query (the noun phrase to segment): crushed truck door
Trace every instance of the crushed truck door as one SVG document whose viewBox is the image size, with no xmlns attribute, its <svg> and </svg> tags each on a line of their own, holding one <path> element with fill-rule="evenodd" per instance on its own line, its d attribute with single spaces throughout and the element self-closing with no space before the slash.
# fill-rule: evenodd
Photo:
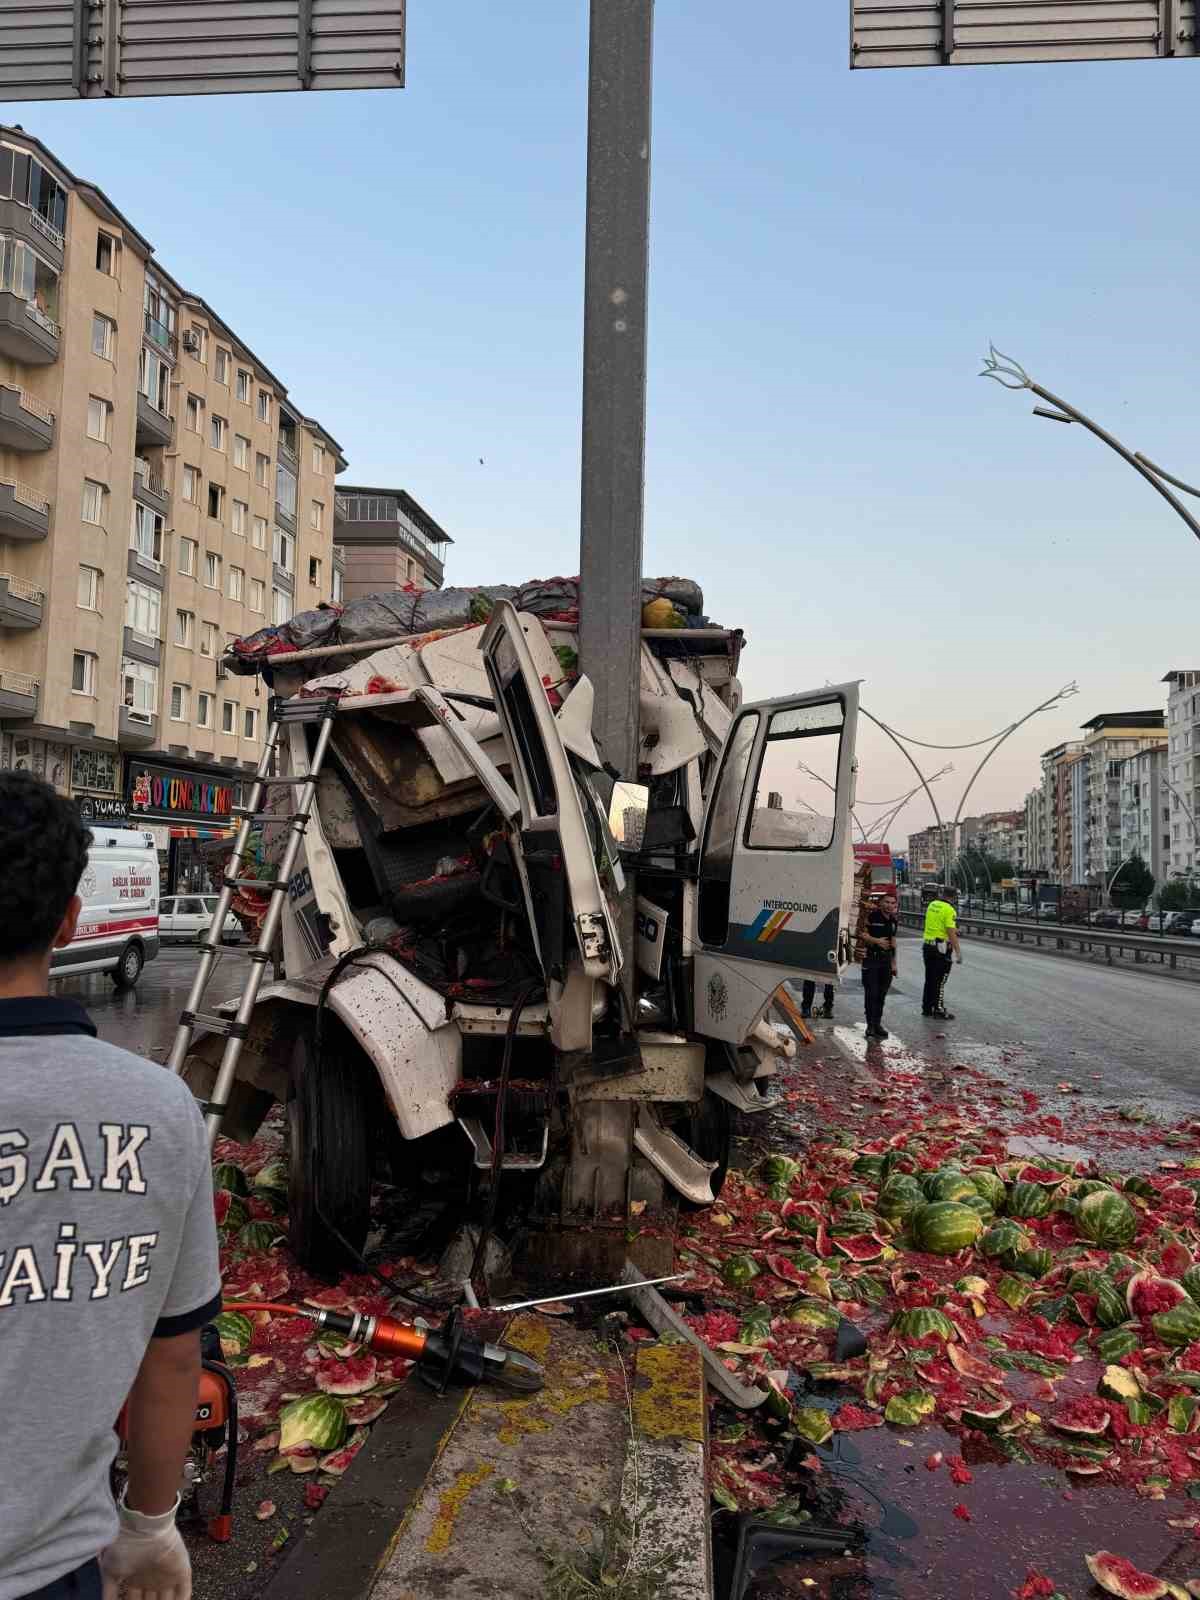
<svg viewBox="0 0 1200 1600">
<path fill-rule="evenodd" d="M 707 806 L 700 855 L 694 971 L 694 1017 L 697 1032 L 738 1045 L 745 1040 L 782 982 L 809 978 L 819 982 L 835 981 L 849 958 L 848 924 L 852 886 L 851 836 L 858 688 L 851 683 L 744 707 L 732 724 Z"/>
<path fill-rule="evenodd" d="M 575 952 L 584 976 L 616 984 L 621 968 L 621 955 L 615 925 L 597 867 L 598 851 L 585 818 L 582 800 L 548 695 L 548 687 L 562 678 L 562 669 L 536 617 L 520 615 L 508 601 L 498 601 L 480 644 L 511 764 L 513 784 L 519 803 L 519 842 L 530 912 L 543 969 L 551 982 L 564 983 Z M 577 693 L 584 680 L 580 678 L 571 692 Z"/>
</svg>

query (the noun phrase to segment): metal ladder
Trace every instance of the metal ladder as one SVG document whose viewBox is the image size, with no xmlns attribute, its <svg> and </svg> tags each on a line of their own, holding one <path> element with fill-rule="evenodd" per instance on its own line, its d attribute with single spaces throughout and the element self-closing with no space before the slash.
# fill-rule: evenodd
<svg viewBox="0 0 1200 1600">
<path fill-rule="evenodd" d="M 226 868 L 221 891 L 207 936 L 198 942 L 200 959 L 168 1062 L 169 1070 L 181 1075 L 197 1027 L 225 1037 L 226 1043 L 210 1099 L 203 1105 L 210 1147 L 216 1141 L 235 1078 L 237 1064 L 272 952 L 288 887 L 312 809 L 318 779 L 325 759 L 339 705 L 338 698 L 272 698 L 266 740 L 247 804 L 232 808 L 241 821 L 235 847 Z M 220 953 L 220 937 L 236 888 L 270 890 L 270 902 L 260 927 L 258 942 L 249 953 L 251 970 L 233 1019 L 199 1011 Z M 275 878 L 266 880 L 239 877 L 254 822 L 289 826 L 289 833 Z M 271 767 L 285 733 L 297 724 L 320 724 L 309 768 L 303 775 L 270 777 Z M 299 789 L 295 811 L 277 816 L 262 813 L 267 789 L 287 785 Z"/>
</svg>

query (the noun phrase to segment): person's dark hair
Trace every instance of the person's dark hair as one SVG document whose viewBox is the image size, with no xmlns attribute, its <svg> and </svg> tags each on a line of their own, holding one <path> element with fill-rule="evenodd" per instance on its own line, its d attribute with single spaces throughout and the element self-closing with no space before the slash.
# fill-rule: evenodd
<svg viewBox="0 0 1200 1600">
<path fill-rule="evenodd" d="M 30 773 L 17 771 L 0 771 L 0 962 L 9 962 L 46 951 L 51 945 L 82 876 L 92 838 L 74 802 L 58 795 L 52 787 Z"/>
</svg>

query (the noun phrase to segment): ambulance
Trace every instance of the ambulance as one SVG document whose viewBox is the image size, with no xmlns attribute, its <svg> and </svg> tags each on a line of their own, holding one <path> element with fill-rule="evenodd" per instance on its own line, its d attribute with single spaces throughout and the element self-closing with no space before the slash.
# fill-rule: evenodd
<svg viewBox="0 0 1200 1600">
<path fill-rule="evenodd" d="M 94 827 L 93 840 L 78 891 L 83 903 L 75 938 L 70 944 L 53 953 L 51 978 L 71 977 L 106 971 L 118 989 L 130 989 L 137 983 L 145 964 L 159 953 L 159 865 L 154 837 L 144 830 Z"/>
</svg>

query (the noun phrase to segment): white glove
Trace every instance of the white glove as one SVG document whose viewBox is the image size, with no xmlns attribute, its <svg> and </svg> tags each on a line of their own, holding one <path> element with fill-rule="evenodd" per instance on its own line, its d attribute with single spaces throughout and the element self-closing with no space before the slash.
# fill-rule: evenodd
<svg viewBox="0 0 1200 1600">
<path fill-rule="evenodd" d="M 116 1540 L 101 1553 L 100 1563 L 103 1580 L 102 1600 L 178 1600 L 191 1600 L 192 1590 L 190 1560 L 176 1525 L 179 1496 L 170 1511 L 159 1515 L 147 1515 L 128 1509 L 123 1494 L 118 1504 L 120 1527 Z"/>
</svg>

